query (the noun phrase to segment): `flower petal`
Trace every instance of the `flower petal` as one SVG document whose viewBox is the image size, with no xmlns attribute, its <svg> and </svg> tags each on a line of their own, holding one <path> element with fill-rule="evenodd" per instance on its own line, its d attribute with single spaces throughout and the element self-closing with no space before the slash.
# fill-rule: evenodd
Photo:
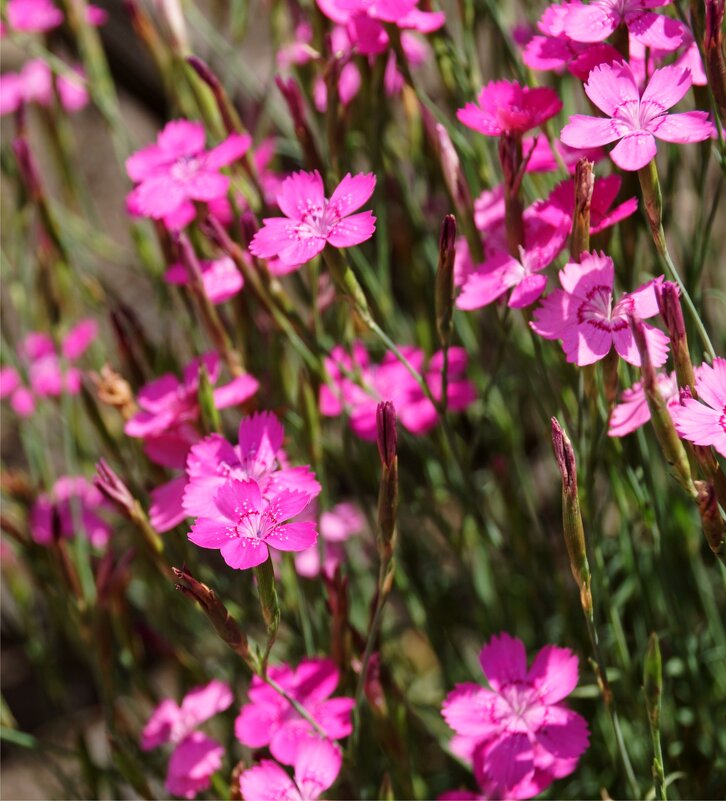
<svg viewBox="0 0 726 801">
<path fill-rule="evenodd" d="M 496 690 L 516 681 L 524 681 L 527 672 L 526 653 L 523 642 L 503 631 L 500 635 L 492 637 L 489 643 L 482 648 L 479 659 L 483 671 L 491 687 Z"/>
<path fill-rule="evenodd" d="M 623 170 L 636 171 L 648 164 L 656 156 L 657 148 L 653 135 L 647 131 L 640 130 L 625 135 L 611 152 L 610 155 L 614 163 Z"/>
</svg>

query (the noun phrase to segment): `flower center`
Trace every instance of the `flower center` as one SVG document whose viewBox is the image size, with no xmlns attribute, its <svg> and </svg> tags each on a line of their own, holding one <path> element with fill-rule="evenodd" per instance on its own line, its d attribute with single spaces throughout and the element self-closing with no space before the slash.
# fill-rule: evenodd
<svg viewBox="0 0 726 801">
<path fill-rule="evenodd" d="M 187 180 L 196 174 L 200 167 L 201 163 L 199 158 L 195 156 L 181 156 L 171 168 L 170 172 L 171 176 L 174 180 L 182 182 Z"/>
<path fill-rule="evenodd" d="M 234 527 L 230 527 L 229 532 L 235 536 L 243 538 L 249 538 L 256 539 L 260 538 L 260 511 L 250 507 L 247 501 L 243 501 L 241 505 L 235 507 L 235 513 L 237 516 L 237 522 Z"/>
<path fill-rule="evenodd" d="M 726 433 L 726 406 L 725 404 L 722 410 L 722 413 L 719 419 L 719 424 L 722 430 Z"/>
</svg>

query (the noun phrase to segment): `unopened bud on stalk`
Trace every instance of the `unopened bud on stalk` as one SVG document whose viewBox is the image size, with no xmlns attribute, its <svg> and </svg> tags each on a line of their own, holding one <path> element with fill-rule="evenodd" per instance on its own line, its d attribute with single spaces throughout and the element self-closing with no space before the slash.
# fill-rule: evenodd
<svg viewBox="0 0 726 801">
<path fill-rule="evenodd" d="M 36 166 L 26 139 L 22 137 L 18 137 L 12 141 L 12 148 L 21 177 L 30 198 L 37 203 L 43 199 L 43 191 L 38 172 Z"/>
<path fill-rule="evenodd" d="M 458 155 L 446 129 L 441 123 L 435 123 L 435 129 L 443 177 L 457 211 L 462 214 L 473 206 L 468 184 L 462 171 Z"/>
<path fill-rule="evenodd" d="M 667 253 L 667 246 L 662 225 L 662 196 L 655 159 L 652 159 L 646 166 L 638 170 L 638 175 L 641 187 L 646 214 L 651 232 L 657 250 L 661 257 L 665 258 Z"/>
<path fill-rule="evenodd" d="M 243 658 L 250 665 L 252 663 L 246 636 L 239 627 L 226 608 L 210 587 L 195 579 L 185 567 L 181 569 L 171 567 L 172 572 L 178 582 L 175 587 L 185 595 L 197 602 L 210 621 L 218 635 L 232 650 Z"/>
<path fill-rule="evenodd" d="M 726 546 L 724 524 L 719 507 L 714 486 L 711 482 L 696 481 L 697 496 L 696 498 L 704 534 L 709 546 L 715 555 L 726 563 Z"/>
<path fill-rule="evenodd" d="M 641 359 L 641 372 L 644 390 L 651 415 L 651 421 L 663 455 L 674 470 L 676 479 L 691 497 L 695 498 L 696 492 L 692 480 L 689 462 L 684 446 L 677 433 L 665 402 L 658 388 L 655 370 L 650 357 L 643 322 L 636 316 L 630 315 L 631 330 Z"/>
<path fill-rule="evenodd" d="M 220 80 L 207 63 L 194 54 L 186 58 L 187 62 L 210 89 L 214 97 L 227 134 L 242 134 L 246 133 L 244 126 Z"/>
<path fill-rule="evenodd" d="M 184 53 L 189 51 L 189 39 L 186 27 L 183 11 L 179 0 L 155 0 L 155 5 L 158 11 L 162 14 L 169 32 L 172 48 L 178 52 Z"/>
<path fill-rule="evenodd" d="M 723 33 L 726 5 L 725 0 L 705 0 L 706 12 L 704 36 L 705 64 L 709 79 L 709 85 L 712 90 L 722 124 L 726 126 L 726 62 L 724 56 L 724 44 Z"/>
<path fill-rule="evenodd" d="M 505 220 L 508 250 L 516 259 L 519 255 L 519 248 L 525 245 L 522 201 L 519 194 L 523 175 L 522 165 L 522 148 L 521 137 L 505 133 L 500 136 L 498 150 L 504 180 L 505 210 Z"/>
<path fill-rule="evenodd" d="M 576 164 L 574 187 L 575 198 L 570 251 L 573 260 L 579 261 L 582 253 L 589 251 L 590 231 L 590 220 L 591 204 L 594 186 L 593 163 L 583 156 Z"/>
<path fill-rule="evenodd" d="M 660 314 L 668 330 L 678 383 L 679 387 L 689 387 L 692 393 L 695 393 L 695 377 L 689 351 L 686 330 L 681 306 L 679 298 L 680 294 L 677 284 L 670 281 L 664 281 L 654 287 Z"/>
<path fill-rule="evenodd" d="M 662 668 L 661 655 L 658 636 L 654 631 L 650 636 L 644 662 L 643 685 L 647 712 L 652 726 L 658 726 L 660 714 L 662 689 Z"/>
<path fill-rule="evenodd" d="M 379 538 L 379 547 L 382 563 L 388 562 L 393 554 L 398 496 L 397 441 L 396 414 L 394 404 L 388 401 L 378 404 L 376 415 L 378 449 L 382 464 L 382 471 L 379 485 L 378 508 Z"/>
<path fill-rule="evenodd" d="M 454 296 L 454 269 L 456 233 L 456 218 L 450 214 L 445 216 L 441 226 L 439 245 L 439 253 L 435 283 L 435 302 L 437 330 L 442 347 L 448 346 L 451 337 Z"/>
<path fill-rule="evenodd" d="M 553 416 L 551 423 L 553 450 L 560 471 L 562 484 L 563 531 L 572 573 L 579 588 L 582 608 L 588 618 L 592 618 L 593 606 L 590 584 L 591 576 L 587 556 L 584 529 L 579 502 L 576 461 L 574 450 L 570 441 L 558 421 Z"/>
<path fill-rule="evenodd" d="M 215 403 L 213 387 L 207 370 L 205 364 L 201 363 L 199 368 L 198 399 L 202 424 L 203 428 L 206 433 L 219 433 L 221 430 L 221 421 L 219 413 Z"/>
</svg>

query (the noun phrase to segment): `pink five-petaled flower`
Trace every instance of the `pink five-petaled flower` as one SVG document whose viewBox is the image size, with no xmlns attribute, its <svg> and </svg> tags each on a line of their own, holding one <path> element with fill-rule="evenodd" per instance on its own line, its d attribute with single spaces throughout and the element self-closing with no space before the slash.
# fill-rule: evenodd
<svg viewBox="0 0 726 801">
<path fill-rule="evenodd" d="M 721 456 L 726 457 L 726 359 L 717 357 L 710 366 L 706 363 L 701 366 L 697 375 L 695 389 L 699 400 L 692 398 L 685 398 L 681 404 L 670 409 L 677 430 L 680 436 L 700 446 L 713 446 Z"/>
<path fill-rule="evenodd" d="M 595 0 L 587 4 L 576 2 L 564 4 L 563 24 L 564 32 L 575 41 L 591 43 L 602 42 L 622 24 L 626 26 L 631 36 L 648 47 L 671 51 L 679 47 L 683 39 L 685 27 L 682 23 L 669 17 L 654 13 L 648 9 L 671 4 L 671 0 Z"/>
<path fill-rule="evenodd" d="M 499 136 L 506 133 L 520 136 L 524 133 L 541 125 L 560 111 L 562 103 L 556 93 L 551 89 L 545 87 L 533 88 L 520 86 L 517 82 L 503 81 L 492 81 L 483 87 L 477 99 L 477 104 L 469 103 L 457 111 L 457 117 L 461 123 L 487 136 Z"/>
<path fill-rule="evenodd" d="M 491 689 L 473 683 L 459 684 L 444 700 L 442 715 L 457 735 L 451 749 L 472 760 L 476 778 L 489 798 L 528 798 L 540 792 L 558 778 L 570 774 L 588 745 L 588 729 L 584 719 L 561 702 L 576 687 L 578 679 L 578 658 L 567 649 L 549 645 L 540 650 L 528 671 L 525 648 L 521 641 L 504 633 L 491 640 L 480 652 L 480 663 Z"/>
<path fill-rule="evenodd" d="M 613 408 L 609 423 L 608 436 L 613 437 L 622 437 L 631 433 L 649 421 L 651 416 L 643 384 L 640 380 L 621 393 L 618 404 Z M 670 413 L 679 405 L 679 392 L 675 372 L 670 373 L 660 372 L 656 374 L 657 387 Z"/>
<path fill-rule="evenodd" d="M 352 214 L 370 199 L 377 179 L 371 174 L 346 175 L 330 197 L 326 199 L 320 173 L 300 171 L 291 175 L 283 182 L 277 197 L 278 206 L 287 217 L 265 218 L 263 227 L 255 235 L 250 244 L 250 251 L 253 255 L 267 259 L 277 256 L 284 264 L 301 265 L 311 260 L 322 251 L 328 242 L 335 247 L 350 247 L 368 240 L 375 232 L 375 218 L 370 210 Z"/>
<path fill-rule="evenodd" d="M 307 578 L 313 578 L 321 574 L 321 569 L 325 576 L 332 576 L 337 566 L 342 560 L 344 553 L 342 543 L 351 537 L 361 532 L 365 525 L 365 519 L 360 509 L 356 504 L 349 502 L 343 502 L 338 504 L 330 510 L 322 513 L 319 518 L 319 532 L 323 541 L 323 555 L 322 564 L 320 551 L 316 548 L 311 548 L 295 554 L 295 566 L 298 574 Z"/>
<path fill-rule="evenodd" d="M 663 280 L 662 275 L 647 283 L 632 293 L 626 293 L 617 302 L 613 303 L 614 266 L 612 260 L 603 253 L 583 253 L 580 263 L 570 262 L 558 273 L 563 289 L 557 289 L 545 298 L 542 304 L 535 312 L 531 327 L 545 339 L 560 339 L 568 362 L 582 366 L 594 363 L 605 357 L 614 346 L 619 355 L 632 365 L 640 366 L 640 358 L 629 323 L 629 315 L 635 312 L 642 320 L 659 314 L 654 288 L 655 283 Z M 661 331 L 646 324 L 645 328 L 651 360 L 654 366 L 660 366 L 666 361 L 668 350 L 668 337 Z"/>
<path fill-rule="evenodd" d="M 156 708 L 142 732 L 141 747 L 144 751 L 152 750 L 168 742 L 175 746 L 169 762 L 165 786 L 170 794 L 187 798 L 194 798 L 198 792 L 209 788 L 211 775 L 221 768 L 224 749 L 219 743 L 198 730 L 197 727 L 215 715 L 229 708 L 233 700 L 233 695 L 227 684 L 213 679 L 209 684 L 192 689 L 185 697 L 180 706 L 170 699 L 166 699 Z"/>
<path fill-rule="evenodd" d="M 241 774 L 239 781 L 242 798 L 246 801 L 317 801 L 323 792 L 330 788 L 338 776 L 342 762 L 342 754 L 339 747 L 326 738 L 315 738 L 304 744 L 300 749 L 294 765 L 294 781 L 282 767 L 272 760 L 264 760 Z"/>
<path fill-rule="evenodd" d="M 205 131 L 202 124 L 183 120 L 170 121 L 159 134 L 155 143 L 134 153 L 126 162 L 127 174 L 137 185 L 127 197 L 127 209 L 134 215 L 164 220 L 168 228 L 181 229 L 195 218 L 194 201 L 207 202 L 218 200 L 226 195 L 231 180 L 219 171 L 244 155 L 250 147 L 251 139 L 248 135 L 232 134 L 211 150 L 205 150 Z"/>
<path fill-rule="evenodd" d="M 235 723 L 235 734 L 242 744 L 253 749 L 269 746 L 272 756 L 284 765 L 295 765 L 305 743 L 318 736 L 311 724 L 296 712 L 288 702 L 256 676 L 252 680 L 249 691 L 250 702 L 242 707 Z M 355 699 L 347 697 L 330 698 L 339 681 L 339 672 L 332 660 L 322 658 L 304 659 L 295 670 L 286 665 L 274 666 L 269 669 L 269 675 L 305 709 L 329 739 L 338 740 L 348 736 L 352 730 L 351 715 Z"/>
<path fill-rule="evenodd" d="M 111 533 L 111 527 L 97 512 L 107 506 L 106 500 L 97 488 L 83 476 L 63 476 L 56 481 L 50 493 L 43 493 L 38 496 L 31 510 L 29 525 L 32 538 L 37 543 L 44 546 L 51 546 L 56 537 L 71 539 L 77 534 L 83 533 L 94 547 L 103 547 L 109 540 Z"/>
<path fill-rule="evenodd" d="M 241 420 L 238 435 L 238 445 L 234 447 L 220 435 L 212 434 L 191 447 L 186 462 L 186 471 L 188 482 L 184 491 L 183 506 L 187 514 L 192 517 L 214 517 L 217 511 L 214 499 L 216 491 L 232 478 L 242 481 L 252 479 L 257 482 L 263 496 L 268 498 L 282 490 L 293 490 L 306 493 L 311 499 L 320 494 L 321 488 L 309 466 L 288 467 L 283 447 L 284 429 L 273 412 L 257 412 Z"/>
<path fill-rule="evenodd" d="M 224 560 L 232 568 L 245 569 L 257 566 L 268 558 L 268 546 L 284 551 L 299 551 L 313 546 L 318 538 L 315 523 L 311 521 L 285 522 L 300 514 L 312 499 L 307 493 L 287 490 L 282 490 L 268 500 L 264 499 L 258 483 L 254 480 L 241 481 L 237 479 L 231 479 L 218 490 L 214 497 L 216 512 L 213 517 L 201 517 L 196 520 L 188 537 L 190 541 L 204 548 L 219 549 Z"/>
<path fill-rule="evenodd" d="M 694 111 L 672 114 L 666 112 L 686 94 L 692 83 L 690 70 L 669 66 L 655 71 L 641 96 L 630 66 L 624 62 L 597 66 L 592 72 L 584 88 L 591 101 L 609 117 L 604 118 L 581 115 L 572 116 L 561 132 L 561 140 L 571 147 L 590 147 L 607 144 L 620 140 L 610 154 L 615 164 L 622 169 L 632 171 L 642 168 L 655 157 L 657 150 L 655 138 L 668 142 L 686 143 L 703 141 L 711 136 L 714 129 L 706 112 Z"/>
<path fill-rule="evenodd" d="M 203 289 L 210 301 L 215 305 L 223 303 L 238 293 L 244 287 L 244 280 L 242 274 L 231 259 L 225 256 L 214 260 L 204 260 L 200 261 Z M 165 271 L 164 278 L 168 283 L 176 285 L 188 285 L 191 280 L 187 268 L 181 263 L 174 263 Z"/>
</svg>

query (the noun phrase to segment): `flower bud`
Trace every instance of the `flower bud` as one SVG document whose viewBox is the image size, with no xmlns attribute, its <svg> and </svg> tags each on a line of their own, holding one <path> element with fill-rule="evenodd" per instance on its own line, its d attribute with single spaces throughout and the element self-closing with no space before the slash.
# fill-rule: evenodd
<svg viewBox="0 0 726 801">
<path fill-rule="evenodd" d="M 558 421 L 553 417 L 551 421 L 552 440 L 554 453 L 561 476 L 562 486 L 563 531 L 572 573 L 580 591 L 580 599 L 583 610 L 588 617 L 592 616 L 591 576 L 587 556 L 584 529 L 579 502 L 576 461 L 574 450 L 570 441 Z"/>
<path fill-rule="evenodd" d="M 446 129 L 441 123 L 435 123 L 435 129 L 443 177 L 454 204 L 458 213 L 463 215 L 466 209 L 472 208 L 472 200 L 468 185 L 462 171 L 458 155 Z"/>
<path fill-rule="evenodd" d="M 454 296 L 454 272 L 456 229 L 456 218 L 450 214 L 445 216 L 441 226 L 439 245 L 439 253 L 435 283 L 435 302 L 437 330 L 442 347 L 447 347 L 451 339 Z"/>
<path fill-rule="evenodd" d="M 242 134 L 247 133 L 237 112 L 221 82 L 217 76 L 205 61 L 195 55 L 191 55 L 186 58 L 187 62 L 210 89 L 213 95 L 227 134 Z"/>
<path fill-rule="evenodd" d="M 387 401 L 378 404 L 376 415 L 377 431 L 377 443 L 382 465 L 382 471 L 379 486 L 378 506 L 379 542 L 379 554 L 383 565 L 392 558 L 395 541 L 395 532 L 398 496 L 397 447 L 396 415 L 393 403 Z"/>
<path fill-rule="evenodd" d="M 573 260 L 579 261 L 582 253 L 589 251 L 590 227 L 590 218 L 591 204 L 594 186 L 593 162 L 584 157 L 577 162 L 575 171 L 574 186 L 575 197 L 570 252 Z"/>
<path fill-rule="evenodd" d="M 713 482 L 696 481 L 697 496 L 696 498 L 704 534 L 709 546 L 715 555 L 719 557 L 722 561 L 726 563 L 726 546 L 724 524 L 719 507 Z"/>
<path fill-rule="evenodd" d="M 658 636 L 654 631 L 650 636 L 644 662 L 643 684 L 646 706 L 651 726 L 655 727 L 659 725 L 662 689 L 662 662 Z"/>
<path fill-rule="evenodd" d="M 722 124 L 726 126 L 726 62 L 724 58 L 724 51 L 723 28 L 726 4 L 724 0 L 705 0 L 706 10 L 704 38 L 705 66 L 709 80 L 709 85 L 712 90 Z"/>
<path fill-rule="evenodd" d="M 679 298 L 680 292 L 676 283 L 669 281 L 665 281 L 654 286 L 659 311 L 669 333 L 671 345 L 679 387 L 689 387 L 692 393 L 695 393 L 695 377 L 689 351 L 686 330 L 681 306 Z"/>
<path fill-rule="evenodd" d="M 30 198 L 36 203 L 43 201 L 43 191 L 36 165 L 29 148 L 27 140 L 21 136 L 12 141 L 12 148 L 21 177 Z"/>
<path fill-rule="evenodd" d="M 520 188 L 523 174 L 522 167 L 522 150 L 521 137 L 505 133 L 500 137 L 498 151 L 504 179 L 505 213 L 505 220 L 508 250 L 513 257 L 518 258 L 519 254 L 519 248 L 525 246 L 523 215 L 523 209 L 520 194 Z"/>
<path fill-rule="evenodd" d="M 389 469 L 391 468 L 396 457 L 397 451 L 397 438 L 396 417 L 395 408 L 392 402 L 387 401 L 378 404 L 376 412 L 377 442 L 380 457 L 384 468 Z"/>
<path fill-rule="evenodd" d="M 118 507 L 127 517 L 132 518 L 135 510 L 136 500 L 126 486 L 103 458 L 101 458 L 96 465 L 96 476 L 94 476 L 93 482 L 97 489 L 108 499 Z"/>
<path fill-rule="evenodd" d="M 185 22 L 183 11 L 181 7 L 180 0 L 155 0 L 156 8 L 162 13 L 168 29 L 169 35 L 173 49 L 180 53 L 189 52 L 189 39 Z"/>
</svg>

